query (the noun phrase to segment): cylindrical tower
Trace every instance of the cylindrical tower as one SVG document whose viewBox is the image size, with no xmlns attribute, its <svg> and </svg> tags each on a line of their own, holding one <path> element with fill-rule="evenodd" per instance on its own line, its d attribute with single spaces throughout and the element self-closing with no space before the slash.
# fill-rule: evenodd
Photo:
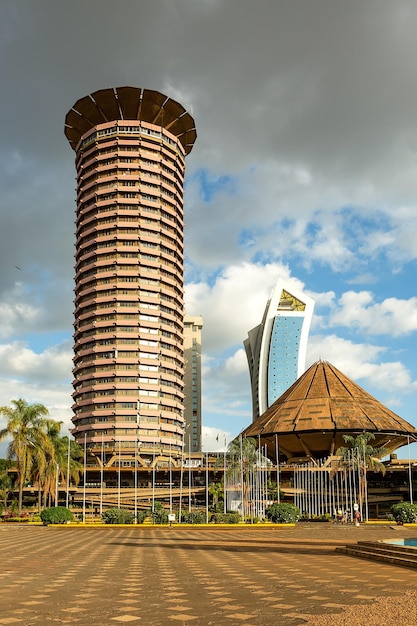
<svg viewBox="0 0 417 626">
<path fill-rule="evenodd" d="M 174 458 L 182 451 L 184 426 L 183 409 L 184 349 L 183 344 L 184 313 L 183 302 L 183 189 L 185 157 L 192 149 L 196 136 L 194 121 L 181 105 L 158 92 L 129 87 L 98 91 L 77 101 L 65 118 L 65 134 L 76 154 L 77 188 L 76 231 L 73 435 L 82 446 L 85 442 L 91 454 L 120 454 L 128 466 L 139 450 L 140 462 L 147 464 L 162 456 Z"/>
</svg>

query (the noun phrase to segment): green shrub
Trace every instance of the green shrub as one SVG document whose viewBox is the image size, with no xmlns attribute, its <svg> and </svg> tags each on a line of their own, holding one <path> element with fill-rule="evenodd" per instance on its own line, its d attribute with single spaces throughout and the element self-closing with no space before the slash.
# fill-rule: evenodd
<svg viewBox="0 0 417 626">
<path fill-rule="evenodd" d="M 73 520 L 73 514 L 70 510 L 65 507 L 61 506 L 56 506 L 58 507 L 53 507 L 42 510 L 40 514 L 40 518 L 44 524 L 62 524 Z"/>
<path fill-rule="evenodd" d="M 146 511 L 138 511 L 137 514 L 137 522 L 138 524 L 142 524 L 145 520 L 147 516 L 148 515 Z"/>
<path fill-rule="evenodd" d="M 102 521 L 106 524 L 134 524 L 134 515 L 131 511 L 114 507 L 109 509 L 102 513 Z"/>
<path fill-rule="evenodd" d="M 154 505 L 154 511 L 149 513 L 152 520 L 152 523 L 157 524 L 167 524 L 168 522 L 168 511 L 164 508 L 160 502 L 155 502 Z"/>
<path fill-rule="evenodd" d="M 188 524 L 204 524 L 206 521 L 206 514 L 201 511 L 192 511 L 188 512 L 182 511 L 181 514 L 181 521 Z"/>
<path fill-rule="evenodd" d="M 269 520 L 275 523 L 293 523 L 297 522 L 300 518 L 301 514 L 299 508 L 291 504 L 287 503 L 276 503 L 269 506 L 266 510 L 266 515 Z"/>
<path fill-rule="evenodd" d="M 417 522 L 417 504 L 412 504 L 409 502 L 402 502 L 391 505 L 391 512 L 394 518 L 397 523 L 413 523 Z"/>
<path fill-rule="evenodd" d="M 214 513 L 211 517 L 210 521 L 213 523 L 220 524 L 224 523 L 225 524 L 238 524 L 241 520 L 241 515 L 236 512 L 231 512 L 227 513 Z"/>
</svg>

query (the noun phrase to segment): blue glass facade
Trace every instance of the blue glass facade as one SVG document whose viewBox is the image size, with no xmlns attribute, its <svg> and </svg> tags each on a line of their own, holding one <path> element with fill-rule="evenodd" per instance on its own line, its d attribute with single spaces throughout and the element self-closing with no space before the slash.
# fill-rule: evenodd
<svg viewBox="0 0 417 626">
<path fill-rule="evenodd" d="M 279 315 L 275 317 L 272 330 L 268 363 L 268 407 L 287 390 L 298 377 L 297 373 L 301 334 L 303 324 L 304 320 L 304 316 L 296 316 L 292 314 L 291 316 Z"/>
<path fill-rule="evenodd" d="M 252 392 L 252 408 L 254 420 L 264 413 L 301 375 L 305 370 L 307 342 L 315 301 L 279 277 L 275 287 L 268 300 L 261 324 L 250 330 L 244 344 L 249 366 Z"/>
</svg>

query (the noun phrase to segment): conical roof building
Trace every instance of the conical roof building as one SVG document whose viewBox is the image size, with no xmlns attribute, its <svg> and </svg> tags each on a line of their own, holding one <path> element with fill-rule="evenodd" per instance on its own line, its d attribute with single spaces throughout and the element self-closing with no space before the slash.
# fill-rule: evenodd
<svg viewBox="0 0 417 626">
<path fill-rule="evenodd" d="M 343 436 L 371 432 L 376 436 L 371 445 L 378 447 L 384 447 L 390 452 L 408 443 L 409 439 L 417 441 L 417 429 L 390 410 L 332 365 L 320 360 L 314 364 L 256 420 L 242 432 L 242 436 L 258 438 L 260 444 L 268 447 L 268 456 L 275 459 L 277 449 L 280 456 L 292 461 L 309 458 L 323 458 L 332 454 L 340 447 L 346 445 Z"/>
</svg>

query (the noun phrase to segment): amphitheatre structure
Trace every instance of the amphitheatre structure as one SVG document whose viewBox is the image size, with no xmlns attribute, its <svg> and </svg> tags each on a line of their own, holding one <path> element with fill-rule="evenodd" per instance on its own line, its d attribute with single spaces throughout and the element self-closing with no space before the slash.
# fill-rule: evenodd
<svg viewBox="0 0 417 626">
<path fill-rule="evenodd" d="M 315 363 L 300 377 L 257 419 L 242 432 L 243 436 L 256 438 L 261 444 L 267 446 L 269 459 L 276 458 L 276 436 L 279 441 L 279 455 L 282 460 L 297 462 L 304 460 L 318 459 L 334 455 L 338 448 L 345 446 L 344 435 L 357 435 L 367 431 L 374 435 L 372 446 L 384 448 L 389 453 L 410 442 L 417 441 L 417 430 L 409 423 L 393 412 L 328 362 L 320 360 Z"/>
</svg>

